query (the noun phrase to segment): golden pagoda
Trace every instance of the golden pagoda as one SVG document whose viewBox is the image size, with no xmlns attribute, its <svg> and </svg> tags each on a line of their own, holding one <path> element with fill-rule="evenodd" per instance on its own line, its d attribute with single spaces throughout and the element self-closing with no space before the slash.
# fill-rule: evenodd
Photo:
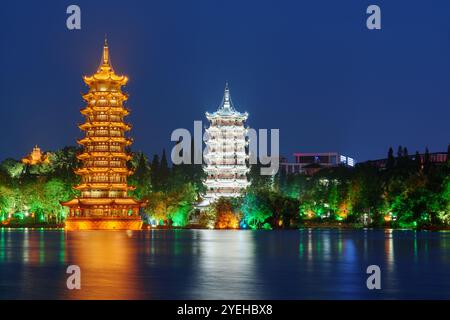
<svg viewBox="0 0 450 320">
<path fill-rule="evenodd" d="M 110 62 L 108 45 L 105 39 L 102 58 L 100 66 L 94 75 L 84 77 L 84 81 L 89 87 L 89 92 L 82 96 L 87 103 L 85 108 L 81 110 L 81 114 L 85 116 L 86 121 L 78 127 L 85 132 L 85 137 L 77 141 L 85 149 L 77 156 L 83 165 L 75 173 L 81 176 L 81 183 L 73 188 L 81 192 L 82 196 L 61 204 L 71 209 L 65 225 L 67 230 L 111 229 L 138 230 L 142 228 L 142 221 L 139 214 L 139 208 L 143 207 L 146 203 L 128 197 L 128 191 L 134 189 L 127 182 L 127 177 L 133 173 L 127 167 L 127 161 L 132 158 L 124 149 L 132 143 L 132 139 L 126 137 L 125 133 L 131 129 L 130 125 L 124 122 L 124 117 L 129 114 L 129 110 L 122 105 L 129 98 L 121 89 L 128 81 L 128 77 L 115 74 Z"/>
<path fill-rule="evenodd" d="M 50 163 L 49 156 L 46 154 L 42 153 L 41 149 L 36 145 L 30 154 L 21 159 L 22 163 L 29 165 L 49 164 Z"/>
</svg>

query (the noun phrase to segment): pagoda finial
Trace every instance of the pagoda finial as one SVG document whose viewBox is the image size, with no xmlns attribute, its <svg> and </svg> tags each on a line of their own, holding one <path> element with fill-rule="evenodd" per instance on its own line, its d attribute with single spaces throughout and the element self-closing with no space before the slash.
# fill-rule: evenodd
<svg viewBox="0 0 450 320">
<path fill-rule="evenodd" d="M 222 108 L 226 109 L 230 109 L 231 105 L 230 91 L 229 90 L 228 83 L 227 81 L 225 85 L 224 96 L 223 101 Z"/>
<path fill-rule="evenodd" d="M 105 37 L 104 47 L 103 48 L 103 52 L 102 61 L 104 65 L 109 65 L 109 50 L 107 42 L 107 38 Z"/>
<path fill-rule="evenodd" d="M 109 53 L 109 50 L 107 38 L 106 33 L 105 36 L 103 49 L 101 63 L 98 71 L 111 71 L 112 69 Z"/>
</svg>

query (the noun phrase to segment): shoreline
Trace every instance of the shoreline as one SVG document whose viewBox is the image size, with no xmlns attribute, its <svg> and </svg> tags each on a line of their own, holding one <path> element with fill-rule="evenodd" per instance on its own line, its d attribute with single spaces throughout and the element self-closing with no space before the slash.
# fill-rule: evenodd
<svg viewBox="0 0 450 320">
<path fill-rule="evenodd" d="M 295 230 L 310 229 L 316 229 L 333 230 L 337 229 L 342 230 L 364 230 L 368 229 L 373 230 L 399 230 L 422 231 L 450 231 L 450 226 L 446 226 L 442 227 L 438 226 L 433 226 L 418 228 L 398 228 L 387 226 L 365 226 L 361 224 L 330 223 L 307 223 L 295 228 L 278 228 L 264 231 L 274 231 L 272 232 L 281 231 Z M 43 230 L 64 230 L 64 224 L 56 224 L 46 225 L 48 224 L 33 225 L 27 224 L 29 225 L 0 225 L 0 229 L 20 229 Z M 225 230 L 248 230 L 253 231 L 250 229 L 210 229 L 197 226 L 175 227 L 160 226 L 154 227 L 149 227 L 148 225 L 144 225 L 141 230 L 143 231 L 152 230 L 214 230 L 218 231 Z M 112 230 L 115 231 L 127 231 L 125 230 Z"/>
</svg>

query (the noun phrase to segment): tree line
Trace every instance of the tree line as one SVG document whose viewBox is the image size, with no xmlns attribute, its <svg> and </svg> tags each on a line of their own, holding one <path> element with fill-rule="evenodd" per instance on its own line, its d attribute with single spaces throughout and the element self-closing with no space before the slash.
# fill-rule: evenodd
<svg viewBox="0 0 450 320">
<path fill-rule="evenodd" d="M 141 213 L 146 224 L 168 227 L 187 227 L 193 215 L 197 216 L 196 227 L 212 228 L 284 229 L 315 225 L 386 226 L 401 228 L 441 228 L 450 226 L 450 163 L 438 165 L 431 162 L 429 152 L 425 152 L 423 162 L 417 152 L 414 157 L 409 156 L 407 148 L 398 147 L 396 154 L 389 149 L 385 168 L 379 168 L 370 163 L 359 164 L 354 168 L 342 166 L 322 169 L 311 177 L 301 174 L 288 174 L 282 169 L 274 176 L 260 176 L 261 165 L 252 165 L 248 176 L 252 184 L 241 197 L 234 199 L 219 199 L 208 208 L 200 211 L 194 206 L 200 202 L 205 191 L 203 184 L 205 176 L 201 165 L 192 164 L 170 165 L 165 150 L 149 159 L 143 152 L 135 152 L 128 165 L 134 172 L 127 182 L 136 187 L 129 195 L 148 203 Z M 80 195 L 72 187 L 80 181 L 73 171 L 81 165 L 76 156 L 80 149 L 75 147 L 66 147 L 58 151 L 49 153 L 50 163 L 30 166 L 13 159 L 6 159 L 0 165 L 0 220 L 3 224 L 16 225 L 48 225 L 63 224 L 68 209 L 60 206 L 60 201 L 66 201 Z"/>
</svg>

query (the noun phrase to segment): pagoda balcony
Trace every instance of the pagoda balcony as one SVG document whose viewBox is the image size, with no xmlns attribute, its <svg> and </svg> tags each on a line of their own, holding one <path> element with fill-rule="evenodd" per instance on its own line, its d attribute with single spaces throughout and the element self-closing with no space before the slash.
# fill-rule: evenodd
<svg viewBox="0 0 450 320">
<path fill-rule="evenodd" d="M 124 162 L 120 160 L 116 161 L 100 160 L 84 160 L 83 163 L 84 167 L 89 168 L 96 168 L 94 167 L 103 168 L 119 168 L 126 167 L 126 166 Z"/>
<path fill-rule="evenodd" d="M 123 117 L 129 115 L 130 111 L 130 109 L 123 107 L 102 107 L 88 106 L 80 110 L 81 115 L 89 116 L 97 114 L 101 113 L 99 112 L 115 113 L 119 116 Z"/>
<path fill-rule="evenodd" d="M 210 166 L 212 167 L 208 167 L 204 168 L 204 171 L 209 174 L 214 174 L 221 173 L 226 170 L 229 171 L 230 171 L 233 173 L 242 173 L 240 174 L 247 173 L 250 169 L 246 166 L 214 166 L 216 167 Z"/>
<path fill-rule="evenodd" d="M 96 115 L 88 118 L 87 120 L 90 122 L 118 122 L 123 123 L 124 121 L 123 117 L 109 114 L 104 114 L 100 115 Z M 128 125 L 130 125 L 129 123 Z"/>
<path fill-rule="evenodd" d="M 86 137 L 105 137 L 118 138 L 125 137 L 124 131 L 119 129 L 115 130 L 111 130 L 107 129 L 99 130 L 101 129 L 97 130 L 90 130 L 86 132 Z"/>
<path fill-rule="evenodd" d="M 131 130 L 132 126 L 130 124 L 122 122 L 99 121 L 95 121 L 93 122 L 89 121 L 82 124 L 79 124 L 78 127 L 82 130 L 86 130 L 94 128 L 108 128 L 107 131 L 111 128 L 119 128 L 114 130 L 118 130 L 127 131 Z"/>
<path fill-rule="evenodd" d="M 84 152 L 102 152 L 121 153 L 126 153 L 125 149 L 124 148 L 120 146 L 104 145 L 91 145 L 85 147 Z"/>
</svg>

